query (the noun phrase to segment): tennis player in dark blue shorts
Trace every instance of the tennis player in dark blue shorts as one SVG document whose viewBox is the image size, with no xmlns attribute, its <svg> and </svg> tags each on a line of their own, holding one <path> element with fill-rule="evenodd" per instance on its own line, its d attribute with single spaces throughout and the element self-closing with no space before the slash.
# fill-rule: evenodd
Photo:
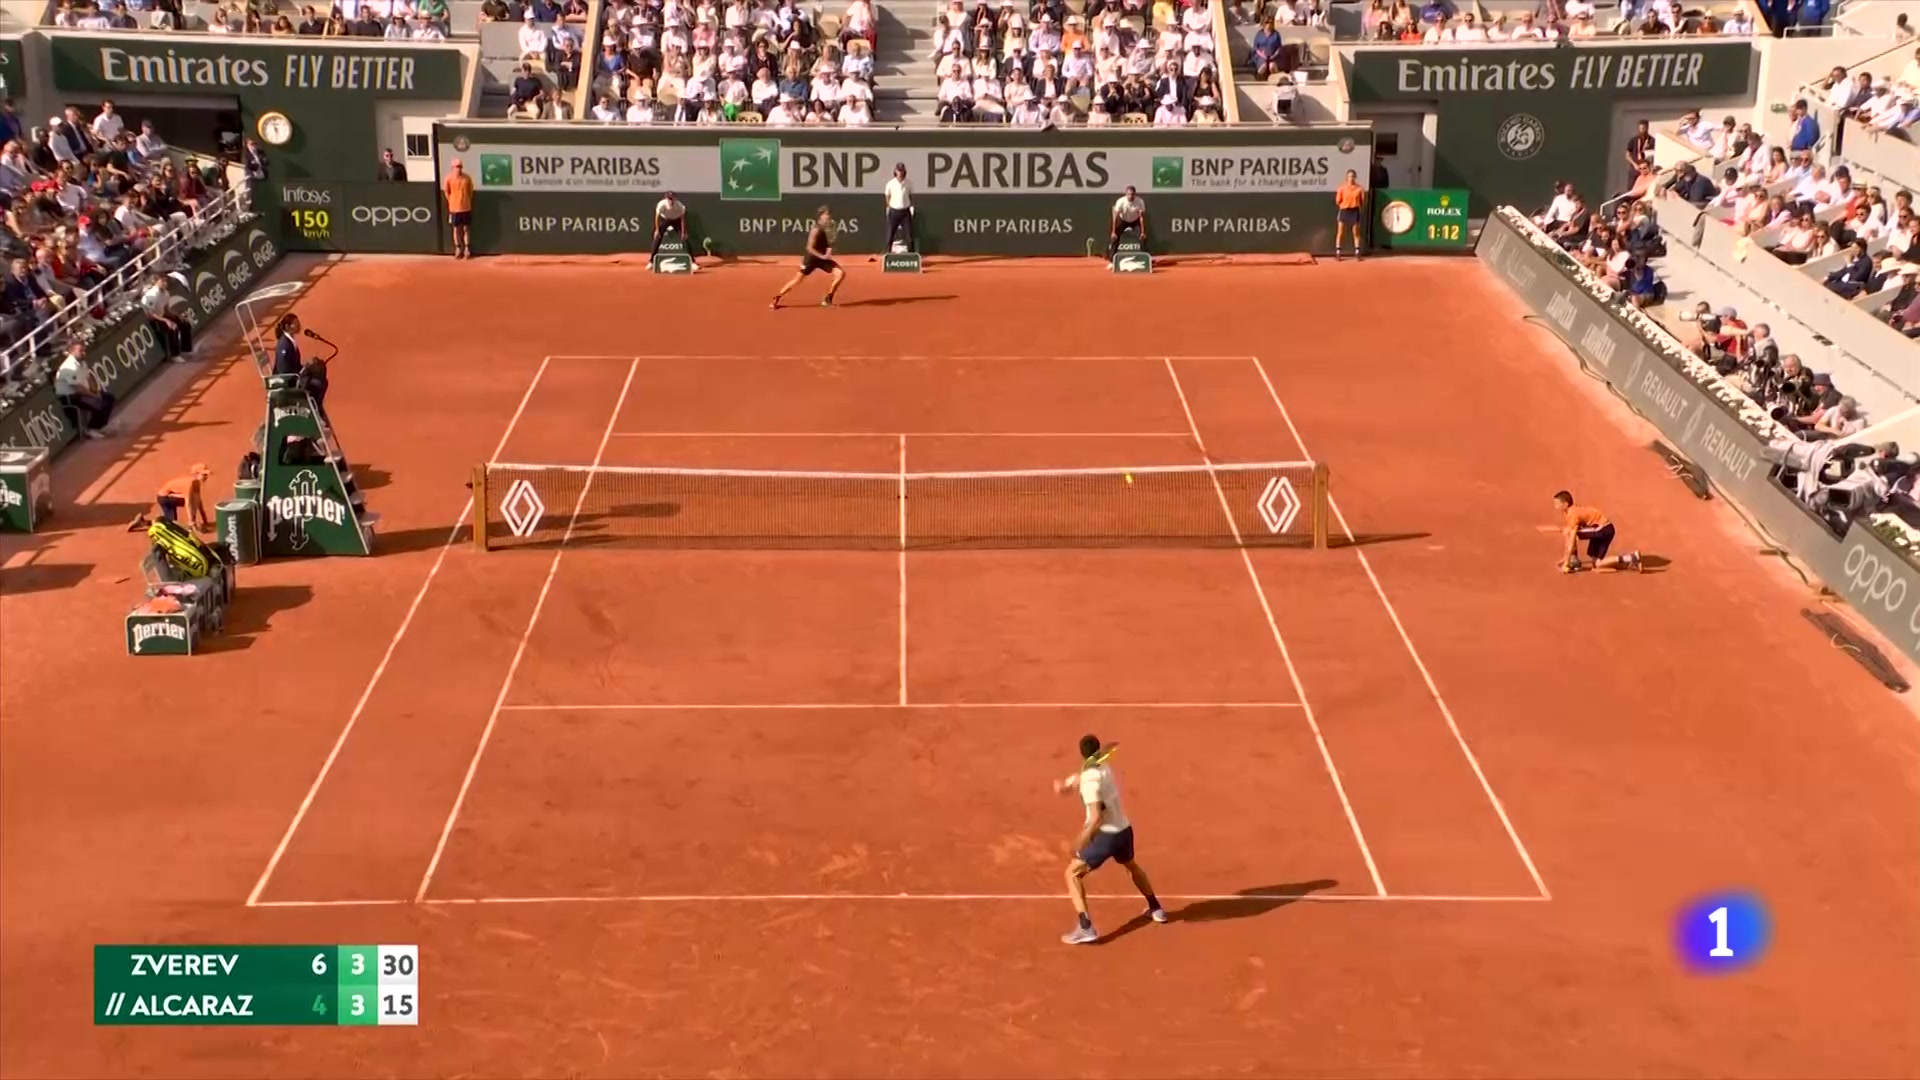
<svg viewBox="0 0 1920 1080">
<path fill-rule="evenodd" d="M 1073 846 L 1076 854 L 1067 867 L 1066 878 L 1069 894 L 1077 913 L 1077 926 L 1061 939 L 1067 944 L 1089 944 L 1099 940 L 1087 907 L 1084 877 L 1109 861 L 1117 862 L 1126 869 L 1148 905 L 1148 915 L 1156 924 L 1168 921 L 1144 870 L 1135 861 L 1134 830 L 1122 807 L 1118 779 L 1106 761 L 1109 751 L 1103 754 L 1101 740 L 1089 734 L 1080 740 L 1081 767 L 1054 786 L 1057 793 L 1078 792 L 1086 808 L 1086 818 Z"/>
<path fill-rule="evenodd" d="M 831 256 L 831 214 L 829 208 L 823 206 L 818 210 L 814 224 L 810 229 L 798 271 L 777 293 L 770 306 L 776 310 L 780 308 L 782 299 L 806 277 L 816 272 L 830 273 L 829 289 L 820 306 L 831 307 L 835 296 L 845 277 L 845 271 Z"/>
</svg>

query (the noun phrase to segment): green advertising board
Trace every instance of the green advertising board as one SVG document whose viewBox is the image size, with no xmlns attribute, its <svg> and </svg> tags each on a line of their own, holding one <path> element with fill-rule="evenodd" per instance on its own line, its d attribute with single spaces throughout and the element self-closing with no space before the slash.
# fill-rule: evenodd
<svg viewBox="0 0 1920 1080">
<path fill-rule="evenodd" d="M 197 328 L 204 327 L 263 278 L 280 255 L 280 248 L 258 221 L 246 222 L 221 241 L 195 255 L 183 273 L 189 284 L 183 291 L 176 286 L 175 309 Z M 145 318 L 136 310 L 102 331 L 90 343 L 85 362 L 106 391 L 124 401 L 165 359 L 165 351 Z M 0 448 L 45 447 L 57 454 L 79 436 L 77 431 L 56 400 L 50 379 L 0 416 Z"/>
<path fill-rule="evenodd" d="M 291 122 L 292 136 L 284 145 L 267 148 L 271 174 L 275 180 L 312 178 L 337 181 L 374 177 L 380 147 L 377 106 L 384 102 L 437 102 L 454 112 L 465 98 L 461 46 L 309 37 L 280 39 L 126 33 L 95 34 L 66 32 L 47 36 L 53 87 L 68 101 L 86 102 L 117 95 L 169 95 L 236 102 L 249 132 L 264 113 L 279 112 Z"/>
<path fill-rule="evenodd" d="M 1757 50 L 1750 42 L 1689 39 L 1687 45 L 1556 45 L 1450 48 L 1427 46 L 1360 48 L 1346 62 L 1352 106 L 1428 104 L 1436 116 L 1434 179 L 1437 186 L 1470 189 L 1472 216 L 1483 217 L 1498 203 L 1532 206 L 1546 203 L 1555 180 L 1570 180 L 1592 200 L 1605 197 L 1610 166 L 1622 153 L 1609 137 L 1615 107 L 1625 100 L 1671 101 L 1667 116 L 1706 99 L 1752 97 L 1758 72 Z"/>
<path fill-rule="evenodd" d="M 1382 189 L 1373 193 L 1377 214 L 1374 237 L 1397 250 L 1427 249 L 1466 250 L 1469 246 L 1468 192 L 1460 189 Z"/>
<path fill-rule="evenodd" d="M 477 180 L 472 238 L 482 253 L 590 254 L 641 251 L 651 240 L 653 200 L 671 190 L 686 202 L 694 241 L 725 255 L 798 253 L 818 208 L 827 206 L 841 226 L 839 250 L 879 255 L 885 241 L 884 187 L 896 164 L 905 164 L 914 192 L 916 240 L 924 254 L 1085 255 L 1089 239 L 1105 246 L 1113 202 L 1129 184 L 1148 202 L 1149 248 L 1156 253 L 1317 252 L 1331 248 L 1335 213 L 1332 193 L 1349 169 L 1366 177 L 1372 148 L 1371 128 L 1351 125 L 1181 131 L 1114 128 L 1035 132 L 945 128 L 816 130 L 769 133 L 765 127 L 673 130 L 578 124 L 533 126 L 467 122 L 438 125 L 438 165 L 443 175 L 456 159 Z"/>
<path fill-rule="evenodd" d="M 25 63 L 25 52 L 22 39 L 19 35 L 0 36 L 0 98 L 24 98 L 28 93 L 29 85 Z"/>
<path fill-rule="evenodd" d="M 407 253 L 436 254 L 442 251 L 439 201 L 434 183 L 333 183 L 292 180 L 266 183 L 255 190 L 255 207 L 265 216 L 280 221 L 279 234 L 286 250 L 355 253 Z"/>
</svg>

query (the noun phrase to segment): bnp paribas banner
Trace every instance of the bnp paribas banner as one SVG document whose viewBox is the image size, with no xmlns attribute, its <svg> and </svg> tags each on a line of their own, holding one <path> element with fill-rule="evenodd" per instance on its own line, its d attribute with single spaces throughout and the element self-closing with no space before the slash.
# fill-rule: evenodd
<svg viewBox="0 0 1920 1080">
<path fill-rule="evenodd" d="M 197 328 L 204 327 L 263 280 L 282 252 L 257 218 L 196 255 L 182 273 L 187 287 L 174 286 L 174 309 Z M 95 336 L 86 355 L 86 363 L 103 388 L 123 401 L 166 359 L 158 337 L 137 309 Z M 78 438 L 78 432 L 56 399 L 50 379 L 0 415 L 0 448 L 47 447 L 57 453 Z"/>
<path fill-rule="evenodd" d="M 285 122 L 286 141 L 266 147 L 272 179 L 376 180 L 381 110 L 442 115 L 460 110 L 465 91 L 462 45 L 388 42 L 376 39 L 113 33 L 92 34 L 61 31 L 47 39 L 54 88 L 68 101 L 92 101 L 102 97 L 178 95 L 205 104 L 231 102 L 251 135 L 264 117 L 276 116 Z M 132 102 L 121 109 L 137 120 L 141 106 Z M 387 103 L 410 103 L 397 111 Z"/>
<path fill-rule="evenodd" d="M 1059 132 L 864 129 L 796 132 L 737 127 L 666 130 L 580 125 L 447 124 L 438 131 L 441 174 L 457 159 L 476 182 L 474 240 L 477 250 L 507 253 L 604 253 L 644 249 L 650 236 L 653 197 L 671 190 L 688 203 L 694 234 L 725 255 L 796 252 L 815 212 L 826 205 L 841 224 L 840 248 L 850 252 L 878 252 L 885 239 L 884 187 L 897 165 L 905 165 L 914 193 L 917 238 L 923 251 L 936 254 L 1084 255 L 1090 240 L 1104 246 L 1113 201 L 1131 184 L 1147 202 L 1151 247 L 1158 252 L 1298 252 L 1330 249 L 1335 215 L 1332 193 L 1350 169 L 1365 183 L 1372 146 L 1371 129 L 1351 125 L 1223 131 L 1108 128 Z"/>
<path fill-rule="evenodd" d="M 1758 80 L 1757 48 L 1746 40 L 1686 39 L 1687 44 L 1631 45 L 1592 44 L 1495 47 L 1382 46 L 1357 49 L 1346 62 L 1351 103 L 1363 114 L 1370 105 L 1427 105 L 1436 117 L 1433 188 L 1467 188 L 1472 194 L 1471 214 L 1479 218 L 1501 203 L 1529 207 L 1546 203 L 1555 180 L 1571 180 L 1591 201 L 1608 197 L 1609 167 L 1621 159 L 1622 149 L 1610 135 L 1615 109 L 1626 102 L 1636 115 L 1673 117 L 1686 109 L 1725 101 L 1727 113 L 1750 105 Z"/>
</svg>

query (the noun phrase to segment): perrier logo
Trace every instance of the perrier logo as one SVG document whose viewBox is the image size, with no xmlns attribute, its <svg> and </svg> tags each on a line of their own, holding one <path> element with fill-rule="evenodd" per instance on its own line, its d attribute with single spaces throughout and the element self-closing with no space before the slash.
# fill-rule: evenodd
<svg viewBox="0 0 1920 1080">
<path fill-rule="evenodd" d="M 309 531 L 310 522 L 320 521 L 333 526 L 341 526 L 346 522 L 347 506 L 330 493 L 312 469 L 299 471 L 290 481 L 287 494 L 270 496 L 266 501 L 271 535 L 282 525 L 290 526 L 289 544 L 296 551 L 304 550 L 311 538 Z"/>
<path fill-rule="evenodd" d="M 1152 158 L 1151 167 L 1151 188 L 1157 190 L 1178 189 L 1184 187 L 1184 172 L 1185 158 L 1181 155 L 1157 155 Z"/>
<path fill-rule="evenodd" d="M 719 161 L 721 172 L 721 194 L 724 201 L 778 201 L 781 196 L 780 165 L 780 142 L 776 139 L 720 139 L 719 144 Z"/>
</svg>

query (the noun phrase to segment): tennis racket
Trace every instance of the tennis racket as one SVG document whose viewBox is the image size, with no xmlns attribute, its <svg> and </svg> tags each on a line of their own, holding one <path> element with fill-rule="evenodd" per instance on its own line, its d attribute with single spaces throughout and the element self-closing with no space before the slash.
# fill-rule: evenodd
<svg viewBox="0 0 1920 1080">
<path fill-rule="evenodd" d="M 1117 741 L 1105 745 L 1094 755 L 1085 759 L 1084 767 L 1096 767 L 1104 764 L 1116 754 L 1119 747 Z"/>
</svg>

